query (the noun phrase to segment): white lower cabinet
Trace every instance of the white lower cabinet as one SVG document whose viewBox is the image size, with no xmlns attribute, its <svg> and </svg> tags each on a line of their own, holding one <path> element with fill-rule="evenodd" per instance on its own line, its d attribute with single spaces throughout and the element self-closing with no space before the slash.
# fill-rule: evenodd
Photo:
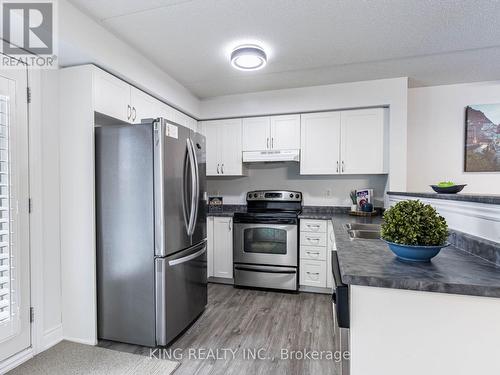
<svg viewBox="0 0 500 375">
<path fill-rule="evenodd" d="M 300 264 L 300 283 L 301 285 L 326 288 L 326 261 L 310 260 L 305 260 L 301 259 Z"/>
<path fill-rule="evenodd" d="M 327 234 L 327 220 L 310 220 L 306 219 L 300 221 L 300 247 L 299 251 L 300 257 L 299 265 L 300 271 L 300 279 L 299 284 L 303 286 L 323 288 L 327 288 L 328 268 L 329 250 Z"/>
<path fill-rule="evenodd" d="M 207 248 L 208 276 L 211 277 L 231 279 L 233 278 L 233 225 L 231 217 L 208 217 L 207 222 Z"/>
</svg>

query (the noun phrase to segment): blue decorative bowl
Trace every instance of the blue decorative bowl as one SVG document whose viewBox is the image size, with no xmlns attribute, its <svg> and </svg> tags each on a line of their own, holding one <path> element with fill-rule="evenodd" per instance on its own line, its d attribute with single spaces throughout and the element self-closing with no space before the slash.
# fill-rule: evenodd
<svg viewBox="0 0 500 375">
<path fill-rule="evenodd" d="M 383 240 L 388 244 L 391 251 L 399 258 L 406 261 L 417 262 L 428 262 L 439 253 L 441 249 L 450 245 L 450 243 L 438 246 L 427 246 L 407 245 L 399 244 Z"/>
</svg>

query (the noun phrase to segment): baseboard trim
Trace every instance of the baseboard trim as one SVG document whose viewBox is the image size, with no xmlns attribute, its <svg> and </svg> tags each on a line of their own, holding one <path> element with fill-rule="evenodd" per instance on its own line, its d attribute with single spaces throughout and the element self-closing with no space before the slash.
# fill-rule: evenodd
<svg viewBox="0 0 500 375">
<path fill-rule="evenodd" d="M 318 287 L 306 286 L 303 285 L 299 286 L 299 291 L 302 292 L 312 293 L 325 294 L 332 294 L 332 289 L 330 288 L 326 288 Z"/>
<path fill-rule="evenodd" d="M 42 347 L 40 351 L 39 352 L 45 351 L 46 350 L 57 344 L 63 340 L 63 329 L 62 324 L 59 324 L 43 333 L 42 342 Z"/>
<path fill-rule="evenodd" d="M 97 345 L 97 341 L 91 340 L 87 340 L 78 338 L 74 338 L 65 336 L 63 336 L 63 340 L 69 341 L 81 344 L 93 346 Z"/>
<path fill-rule="evenodd" d="M 33 349 L 30 347 L 8 358 L 0 363 L 0 374 L 5 374 L 9 371 L 13 369 L 30 359 L 34 356 Z"/>
<path fill-rule="evenodd" d="M 212 283 L 225 284 L 230 285 L 234 285 L 234 279 L 223 278 L 215 277 L 208 277 L 208 282 Z"/>
</svg>

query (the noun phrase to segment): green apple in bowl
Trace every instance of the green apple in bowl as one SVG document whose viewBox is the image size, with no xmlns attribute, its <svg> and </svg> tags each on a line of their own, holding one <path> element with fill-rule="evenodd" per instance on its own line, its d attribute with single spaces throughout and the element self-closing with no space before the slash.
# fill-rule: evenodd
<svg viewBox="0 0 500 375">
<path fill-rule="evenodd" d="M 460 192 L 466 185 L 467 184 L 459 185 L 455 184 L 454 182 L 448 181 L 442 181 L 435 185 L 430 185 L 433 190 L 437 193 L 444 194 L 454 194 Z"/>
</svg>

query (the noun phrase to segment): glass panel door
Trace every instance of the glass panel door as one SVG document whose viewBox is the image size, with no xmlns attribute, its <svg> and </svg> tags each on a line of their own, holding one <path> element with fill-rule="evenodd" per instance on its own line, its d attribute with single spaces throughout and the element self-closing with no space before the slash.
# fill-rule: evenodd
<svg viewBox="0 0 500 375">
<path fill-rule="evenodd" d="M 248 253 L 271 254 L 285 255 L 287 252 L 287 230 L 269 227 L 256 227 L 254 228 L 248 228 L 244 230 L 244 252 Z"/>
</svg>

